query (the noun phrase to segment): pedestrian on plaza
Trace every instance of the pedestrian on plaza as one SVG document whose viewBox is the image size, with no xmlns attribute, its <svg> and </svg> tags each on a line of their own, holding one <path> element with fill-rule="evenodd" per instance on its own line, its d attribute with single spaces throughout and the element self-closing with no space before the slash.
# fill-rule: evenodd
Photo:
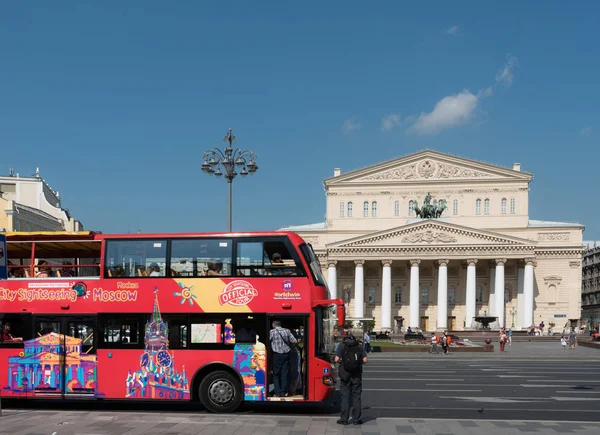
<svg viewBox="0 0 600 435">
<path fill-rule="evenodd" d="M 574 329 L 571 329 L 571 331 L 569 337 L 569 343 L 570 349 L 575 349 L 577 342 L 576 335 Z"/>
<path fill-rule="evenodd" d="M 339 363 L 340 391 L 342 397 L 341 410 L 341 415 L 337 423 L 343 425 L 349 424 L 350 411 L 352 413 L 352 424 L 357 425 L 362 424 L 362 418 L 361 414 L 362 410 L 361 396 L 362 392 L 362 366 L 368 362 L 367 354 L 364 349 L 352 334 L 348 334 L 337 350 L 334 362 Z"/>
<path fill-rule="evenodd" d="M 290 354 L 294 349 L 294 345 L 298 342 L 289 329 L 281 327 L 281 321 L 274 321 L 270 332 L 269 339 L 273 353 L 273 376 L 274 392 L 276 396 L 281 397 L 289 396 L 288 387 L 288 378 L 290 367 Z"/>
<path fill-rule="evenodd" d="M 366 353 L 370 353 L 371 351 L 371 347 L 370 342 L 371 340 L 370 335 L 368 331 L 365 331 L 363 339 L 364 347 Z"/>
<path fill-rule="evenodd" d="M 431 348 L 429 352 L 430 354 L 434 353 L 439 354 L 439 352 L 438 343 L 441 341 L 439 337 L 434 333 L 433 332 L 431 339 Z"/>
<path fill-rule="evenodd" d="M 511 328 L 510 327 L 507 333 L 508 344 L 511 345 L 512 345 L 512 335 L 513 333 Z"/>
<path fill-rule="evenodd" d="M 502 329 L 499 336 L 500 347 L 500 351 L 503 352 L 505 352 L 505 346 L 507 339 L 507 335 L 505 330 L 503 329 Z"/>
<path fill-rule="evenodd" d="M 563 350 L 566 350 L 567 348 L 567 340 L 565 336 L 563 335 L 561 338 L 561 343 Z"/>
<path fill-rule="evenodd" d="M 447 332 L 444 332 L 441 340 L 441 344 L 444 355 L 447 355 L 448 353 L 449 342 L 450 340 L 448 334 L 447 336 Z"/>
</svg>

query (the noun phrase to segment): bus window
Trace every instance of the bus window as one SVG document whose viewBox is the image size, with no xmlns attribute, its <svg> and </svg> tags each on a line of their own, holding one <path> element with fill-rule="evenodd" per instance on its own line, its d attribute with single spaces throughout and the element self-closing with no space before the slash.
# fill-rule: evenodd
<svg viewBox="0 0 600 435">
<path fill-rule="evenodd" d="M 237 274 L 241 276 L 304 276 L 303 269 L 295 254 L 295 251 L 289 249 L 286 243 L 282 241 L 251 241 L 239 240 L 237 243 L 237 259 L 236 266 Z"/>
<path fill-rule="evenodd" d="M 89 241 L 85 240 L 73 241 L 66 240 L 62 241 L 37 241 L 35 245 L 35 250 L 34 255 L 36 259 L 32 271 L 28 266 L 26 273 L 38 278 L 59 278 L 82 277 L 99 277 L 100 273 L 99 266 L 100 261 L 101 243 L 97 241 Z"/>
<path fill-rule="evenodd" d="M 171 241 L 171 275 L 184 277 L 217 276 L 232 276 L 232 256 L 233 244 L 231 239 L 202 238 L 204 239 L 176 239 Z"/>
<path fill-rule="evenodd" d="M 149 240 L 140 239 L 136 240 L 106 240 L 105 277 L 110 278 L 135 277 L 162 277 L 166 276 L 166 264 L 167 240 Z"/>
<path fill-rule="evenodd" d="M 119 347 L 119 345 L 131 345 L 134 347 L 139 347 L 143 345 L 143 338 L 140 333 L 144 330 L 143 315 L 121 314 L 107 314 L 100 316 L 99 320 L 100 330 L 100 335 L 99 346 L 106 348 L 110 348 Z"/>
<path fill-rule="evenodd" d="M 162 315 L 163 322 L 168 325 L 168 330 L 169 348 L 174 349 L 184 349 L 188 347 L 188 316 L 180 314 L 163 314 Z M 147 316 L 148 321 L 151 321 L 152 315 Z"/>
<path fill-rule="evenodd" d="M 21 241 L 17 242 L 9 241 L 7 244 L 7 256 L 8 278 L 30 278 L 30 267 L 32 252 L 32 243 Z"/>
<path fill-rule="evenodd" d="M 19 344 L 26 340 L 32 339 L 31 330 L 31 314 L 0 314 L 0 346 L 5 346 Z"/>
<path fill-rule="evenodd" d="M 305 259 L 310 267 L 311 273 L 316 285 L 326 286 L 325 281 L 321 271 L 321 267 L 319 261 L 310 245 L 304 244 L 300 246 L 300 248 Z"/>
</svg>

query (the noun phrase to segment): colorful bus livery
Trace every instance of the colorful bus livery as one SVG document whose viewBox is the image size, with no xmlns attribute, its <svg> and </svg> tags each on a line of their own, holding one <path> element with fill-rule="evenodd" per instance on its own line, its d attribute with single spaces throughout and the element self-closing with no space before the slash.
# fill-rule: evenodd
<svg viewBox="0 0 600 435">
<path fill-rule="evenodd" d="M 213 412 L 228 412 L 237 408 L 242 401 L 324 401 L 334 393 L 334 379 L 331 358 L 333 350 L 333 307 L 337 307 L 337 325 L 344 323 L 343 300 L 331 300 L 316 257 L 311 247 L 294 233 L 221 234 L 106 235 L 95 233 L 13 233 L 7 235 L 8 280 L 0 280 L 0 321 L 3 331 L 0 342 L 0 369 L 0 391 L 3 396 L 30 398 L 38 397 L 179 400 L 199 401 Z M 290 353 L 289 387 L 285 397 L 273 397 L 269 332 L 275 319 L 293 332 L 299 343 Z"/>
</svg>

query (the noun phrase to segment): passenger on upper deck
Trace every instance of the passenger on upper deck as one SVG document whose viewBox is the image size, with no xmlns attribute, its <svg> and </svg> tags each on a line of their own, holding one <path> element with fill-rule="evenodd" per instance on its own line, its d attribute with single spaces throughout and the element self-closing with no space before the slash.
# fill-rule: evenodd
<svg viewBox="0 0 600 435">
<path fill-rule="evenodd" d="M 222 273 L 223 263 L 221 262 L 208 262 L 207 266 L 207 270 L 204 275 L 205 276 L 227 276 L 223 274 Z"/>
<path fill-rule="evenodd" d="M 38 263 L 38 273 L 36 274 L 36 278 L 47 278 L 52 276 L 52 269 L 53 268 L 49 267 L 49 263 L 45 260 L 39 260 Z"/>
<path fill-rule="evenodd" d="M 23 268 L 19 267 L 14 267 L 14 263 L 10 260 L 7 260 L 8 272 L 8 277 L 11 278 L 21 278 L 25 277 L 25 276 Z"/>
<path fill-rule="evenodd" d="M 154 277 L 160 277 L 161 275 L 160 270 L 160 266 L 156 263 L 151 263 L 147 270 L 149 273 L 149 275 L 147 276 Z"/>
<path fill-rule="evenodd" d="M 73 268 L 71 267 L 72 265 L 73 264 L 67 261 L 62 262 L 63 266 L 60 272 L 61 277 L 73 277 L 75 276 L 75 272 Z"/>
</svg>

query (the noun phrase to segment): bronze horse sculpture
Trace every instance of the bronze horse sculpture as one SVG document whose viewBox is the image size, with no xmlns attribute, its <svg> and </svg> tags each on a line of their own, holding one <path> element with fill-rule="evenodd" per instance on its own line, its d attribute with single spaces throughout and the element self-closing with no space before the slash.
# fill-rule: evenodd
<svg viewBox="0 0 600 435">
<path fill-rule="evenodd" d="M 431 204 L 431 196 L 428 192 L 424 200 L 423 207 L 419 208 L 416 204 L 414 209 L 416 216 L 425 219 L 439 218 L 446 209 L 447 207 L 446 200 L 443 199 L 438 201 L 433 199 L 433 204 Z"/>
</svg>

